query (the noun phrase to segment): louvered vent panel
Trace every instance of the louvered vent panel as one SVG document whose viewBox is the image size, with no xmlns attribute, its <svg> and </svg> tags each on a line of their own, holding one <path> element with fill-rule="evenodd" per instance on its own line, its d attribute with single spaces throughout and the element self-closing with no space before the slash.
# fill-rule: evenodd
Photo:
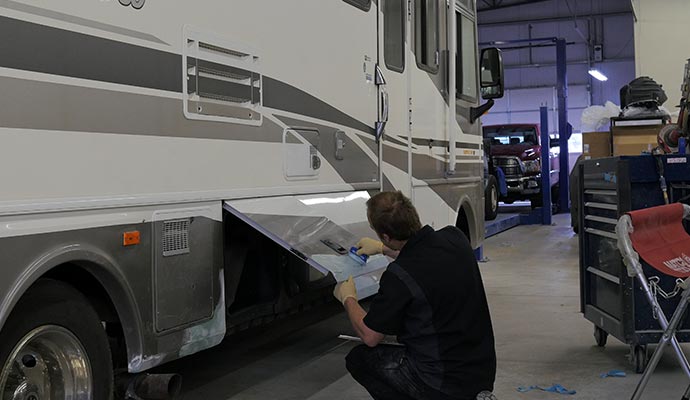
<svg viewBox="0 0 690 400">
<path fill-rule="evenodd" d="M 163 234 L 162 238 L 163 242 L 163 256 L 171 256 L 189 253 L 190 252 L 189 245 L 189 222 L 188 218 L 183 220 L 177 220 L 164 222 L 163 227 Z"/>
<path fill-rule="evenodd" d="M 260 58 L 255 50 L 243 44 L 213 34 L 198 31 L 190 27 L 185 27 L 186 45 L 183 49 L 183 87 L 186 98 L 183 102 L 184 114 L 187 118 L 258 126 L 262 125 L 263 83 Z"/>
</svg>

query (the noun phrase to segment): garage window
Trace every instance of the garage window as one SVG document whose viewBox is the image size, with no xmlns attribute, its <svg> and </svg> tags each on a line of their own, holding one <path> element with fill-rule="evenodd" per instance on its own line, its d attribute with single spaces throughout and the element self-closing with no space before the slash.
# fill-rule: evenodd
<svg viewBox="0 0 690 400">
<path fill-rule="evenodd" d="M 371 6 L 371 0 L 344 0 L 345 2 L 350 4 L 365 11 L 369 11 Z"/>
<path fill-rule="evenodd" d="M 475 25 L 473 20 L 461 13 L 456 13 L 458 53 L 456 55 L 456 85 L 457 97 L 472 101 L 476 100 L 477 96 L 477 59 L 476 40 Z"/>
<path fill-rule="evenodd" d="M 405 48 L 405 0 L 387 0 L 383 3 L 384 21 L 384 59 L 388 69 L 399 72 L 403 72 L 405 64 L 404 52 Z"/>
<path fill-rule="evenodd" d="M 439 61 L 438 58 L 438 46 L 439 48 L 438 37 L 439 13 L 438 0 L 417 0 L 415 3 L 415 54 L 418 67 L 433 73 L 437 73 Z"/>
</svg>

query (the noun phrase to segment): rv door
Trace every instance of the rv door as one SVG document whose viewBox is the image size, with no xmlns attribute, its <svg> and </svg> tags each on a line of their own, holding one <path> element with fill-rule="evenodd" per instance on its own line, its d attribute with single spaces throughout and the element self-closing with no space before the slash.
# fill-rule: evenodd
<svg viewBox="0 0 690 400">
<path fill-rule="evenodd" d="M 409 50 L 410 46 L 410 25 L 408 4 L 412 4 L 407 0 L 387 0 L 379 3 L 378 40 L 379 40 L 378 71 L 384 79 L 384 83 L 379 85 L 379 114 L 385 109 L 387 121 L 383 135 L 380 157 L 383 174 L 382 182 L 384 190 L 390 190 L 394 187 L 411 197 L 408 145 L 410 97 L 408 92 L 409 84 L 410 64 Z"/>
</svg>

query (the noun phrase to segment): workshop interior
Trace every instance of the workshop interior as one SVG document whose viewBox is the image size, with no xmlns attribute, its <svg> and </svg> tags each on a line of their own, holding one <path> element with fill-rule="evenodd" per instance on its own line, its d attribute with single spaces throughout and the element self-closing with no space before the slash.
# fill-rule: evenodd
<svg viewBox="0 0 690 400">
<path fill-rule="evenodd" d="M 690 7 L 684 0 L 164 0 L 0 0 L 0 400 L 248 400 L 429 399 L 456 400 L 603 399 L 690 399 L 690 52 L 686 30 Z"/>
</svg>

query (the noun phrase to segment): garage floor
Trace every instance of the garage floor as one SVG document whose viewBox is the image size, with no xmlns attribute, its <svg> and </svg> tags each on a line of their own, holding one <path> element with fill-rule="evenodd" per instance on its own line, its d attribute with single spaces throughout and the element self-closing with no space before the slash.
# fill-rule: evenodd
<svg viewBox="0 0 690 400">
<path fill-rule="evenodd" d="M 489 261 L 481 264 L 494 324 L 498 362 L 498 371 L 495 392 L 500 399 L 556 399 L 561 397 L 583 399 L 626 399 L 631 395 L 639 376 L 633 373 L 627 360 L 628 347 L 611 337 L 605 349 L 596 348 L 592 334 L 593 326 L 579 314 L 579 297 L 577 241 L 569 226 L 569 216 L 555 216 L 555 226 L 520 226 L 485 241 L 485 254 Z M 298 324 L 312 323 L 308 327 L 300 329 L 284 325 L 234 338 L 219 347 L 169 365 L 166 369 L 184 374 L 185 400 L 264 399 L 369 399 L 368 394 L 349 377 L 344 366 L 344 357 L 353 345 L 336 339 L 338 334 L 352 332 L 344 314 L 339 313 L 322 321 L 292 321 Z M 680 399 L 687 382 L 669 353 L 662 361 L 646 392 L 646 399 Z M 555 382 L 578 392 L 574 397 L 542 392 L 517 393 L 516 388 L 523 385 L 551 386 Z M 628 377 L 601 379 L 599 374 L 613 369 L 621 369 L 627 371 Z"/>
</svg>

